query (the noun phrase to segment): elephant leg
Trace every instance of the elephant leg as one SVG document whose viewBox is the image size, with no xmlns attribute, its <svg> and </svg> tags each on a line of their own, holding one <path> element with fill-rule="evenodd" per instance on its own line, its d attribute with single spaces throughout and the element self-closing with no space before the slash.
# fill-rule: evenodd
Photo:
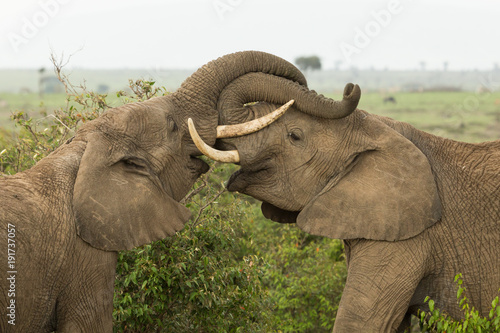
<svg viewBox="0 0 500 333">
<path fill-rule="evenodd" d="M 96 252 L 93 257 L 88 257 L 77 265 L 79 270 L 78 274 L 74 274 L 73 280 L 68 284 L 58 299 L 57 306 L 57 331 L 66 332 L 112 332 L 113 295 L 116 266 L 116 252 L 108 252 L 92 249 L 92 252 Z"/>
<path fill-rule="evenodd" d="M 365 240 L 355 240 L 346 242 L 346 252 L 348 260 L 348 276 L 337 315 L 333 332 L 396 332 L 406 315 L 412 297 L 424 273 L 425 256 L 417 247 L 413 248 L 413 242 L 404 241 L 396 242 L 389 242 Z"/>
</svg>

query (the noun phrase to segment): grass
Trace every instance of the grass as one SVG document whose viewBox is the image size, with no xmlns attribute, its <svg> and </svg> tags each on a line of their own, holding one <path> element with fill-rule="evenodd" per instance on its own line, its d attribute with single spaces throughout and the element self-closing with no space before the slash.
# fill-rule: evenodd
<svg viewBox="0 0 500 333">
<path fill-rule="evenodd" d="M 433 134 L 461 141 L 478 142 L 500 139 L 500 92 L 481 94 L 470 92 L 426 92 L 424 93 L 400 93 L 391 95 L 396 98 L 396 103 L 384 103 L 381 95 L 374 93 L 364 94 L 361 99 L 359 107 L 371 113 L 382 115 L 398 120 L 410 123 L 417 128 Z M 331 96 L 337 98 L 339 96 Z"/>
<path fill-rule="evenodd" d="M 57 108 L 65 103 L 65 94 L 44 95 L 42 99 L 38 94 L 32 94 L 0 93 L 0 127 L 9 128 L 13 128 L 13 123 L 10 119 L 11 114 L 14 112 L 23 110 L 33 117 L 39 117 L 44 110 L 49 112 Z"/>
<path fill-rule="evenodd" d="M 26 113 L 31 117 L 37 119 L 41 119 L 47 114 L 52 114 L 52 111 L 66 105 L 67 96 L 65 93 L 57 94 L 46 94 L 41 97 L 36 93 L 14 93 L 0 92 L 0 127 L 9 130 L 14 129 L 14 123 L 10 118 L 13 113 L 17 111 L 22 111 Z M 112 106 L 118 106 L 124 103 L 122 99 L 110 94 L 106 101 Z"/>
<path fill-rule="evenodd" d="M 437 135 L 457 140 L 471 142 L 479 142 L 500 139 L 500 92 L 478 94 L 471 92 L 426 92 L 422 93 L 397 93 L 392 95 L 396 99 L 396 103 L 383 103 L 383 96 L 377 93 L 367 93 L 362 95 L 359 107 L 371 113 L 387 116 L 398 120 L 407 122 L 420 129 Z M 0 93 L 0 128 L 13 129 L 15 124 L 9 119 L 13 111 L 22 110 L 27 111 L 31 117 L 42 118 L 45 111 L 50 114 L 50 111 L 66 104 L 66 94 L 48 94 L 41 97 L 35 94 Z M 110 94 L 109 100 L 113 106 L 121 105 L 124 101 Z M 339 95 L 326 95 L 335 99 L 339 99 Z"/>
</svg>

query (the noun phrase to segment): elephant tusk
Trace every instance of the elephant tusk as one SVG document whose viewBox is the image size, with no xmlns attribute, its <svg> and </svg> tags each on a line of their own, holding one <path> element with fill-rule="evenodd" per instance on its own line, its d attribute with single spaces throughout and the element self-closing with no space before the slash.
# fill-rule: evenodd
<svg viewBox="0 0 500 333">
<path fill-rule="evenodd" d="M 267 115 L 257 119 L 247 122 L 241 124 L 233 125 L 223 125 L 217 126 L 217 138 L 229 138 L 247 135 L 248 134 L 253 133 L 267 126 L 283 115 L 287 110 L 294 102 L 294 100 L 291 100 L 285 104 L 271 113 Z"/>
<path fill-rule="evenodd" d="M 193 122 L 190 117 L 188 120 L 188 126 L 190 134 L 196 146 L 200 151 L 202 153 L 208 157 L 216 161 L 227 163 L 238 163 L 240 160 L 239 154 L 237 150 L 229 151 L 220 151 L 213 148 L 207 145 L 201 138 L 197 132 Z"/>
</svg>

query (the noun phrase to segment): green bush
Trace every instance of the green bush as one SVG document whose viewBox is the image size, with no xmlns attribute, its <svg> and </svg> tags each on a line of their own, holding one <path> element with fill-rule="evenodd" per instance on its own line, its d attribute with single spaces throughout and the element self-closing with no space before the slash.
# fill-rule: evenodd
<svg viewBox="0 0 500 333">
<path fill-rule="evenodd" d="M 345 282 L 346 270 L 344 263 L 339 261 L 335 258 L 341 251 L 341 245 L 340 241 L 319 240 L 308 245 L 303 245 L 303 239 L 297 239 L 295 246 L 281 247 L 275 254 L 264 257 L 273 265 L 273 269 L 268 271 L 264 280 L 269 288 L 271 296 L 276 305 L 274 316 L 276 323 L 286 332 L 331 332 Z"/>
<path fill-rule="evenodd" d="M 498 296 L 492 301 L 490 310 L 488 316 L 484 317 L 480 315 L 478 310 L 470 306 L 466 294 L 466 288 L 461 286 L 463 283 L 462 274 L 458 274 L 455 278 L 458 287 L 457 292 L 457 297 L 458 303 L 463 312 L 464 318 L 460 320 L 456 320 L 452 318 L 445 313 L 436 308 L 433 300 L 428 297 L 425 300 L 429 307 L 429 313 L 423 312 L 420 313 L 421 332 L 432 332 L 479 333 L 500 332 L 500 305 Z"/>
<path fill-rule="evenodd" d="M 273 329 L 285 332 L 331 332 L 335 319 L 347 274 L 344 257 L 343 244 L 340 240 L 334 240 L 310 235 L 302 231 L 293 224 L 279 224 L 265 219 L 260 212 L 259 204 L 250 198 L 246 200 L 253 202 L 253 218 L 247 221 L 245 242 L 242 246 L 243 254 L 252 254 L 263 258 L 269 265 L 269 269 L 264 271 L 263 282 L 269 291 L 269 295 L 273 308 L 272 316 L 273 320 Z"/>
<path fill-rule="evenodd" d="M 270 326 L 270 303 L 261 281 L 267 266 L 261 258 L 253 255 L 237 258 L 238 246 L 241 235 L 242 221 L 246 219 L 245 204 L 227 192 L 220 196 L 222 190 L 211 184 L 194 197 L 188 205 L 197 214 L 194 220 L 184 230 L 173 237 L 130 251 L 120 253 L 115 288 L 115 332 L 151 332 L 160 330 L 164 332 L 263 332 Z M 231 202 L 221 206 L 215 199 Z"/>
</svg>

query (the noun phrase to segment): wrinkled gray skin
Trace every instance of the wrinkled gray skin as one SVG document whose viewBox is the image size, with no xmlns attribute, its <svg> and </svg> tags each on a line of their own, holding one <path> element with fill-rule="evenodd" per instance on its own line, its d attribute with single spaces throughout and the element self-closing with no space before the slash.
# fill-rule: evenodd
<svg viewBox="0 0 500 333">
<path fill-rule="evenodd" d="M 3 254 L 0 276 L 0 332 L 112 332 L 113 292 L 117 251 L 128 249 L 170 236 L 182 229 L 190 215 L 189 210 L 177 202 L 183 198 L 200 174 L 207 171 L 207 165 L 193 156 L 200 155 L 189 137 L 186 124 L 188 116 L 193 118 L 204 139 L 213 144 L 218 120 L 216 102 L 222 89 L 235 78 L 248 72 L 262 71 L 296 80 L 292 67 L 258 52 L 245 52 L 222 57 L 199 69 L 174 94 L 109 110 L 99 118 L 82 126 L 74 137 L 29 170 L 9 177 L 0 177 L 0 248 Z M 8 241 L 8 229 L 15 229 L 14 246 L 9 247 L 15 251 L 15 295 L 9 295 L 10 284 L 7 263 Z M 15 300 L 15 326 L 8 324 L 8 305 Z"/>
<path fill-rule="evenodd" d="M 218 140 L 216 145 L 220 150 L 238 149 L 241 169 L 231 176 L 227 186 L 229 190 L 248 194 L 262 201 L 262 212 L 267 218 L 284 223 L 297 223 L 298 227 L 311 234 L 344 240 L 348 267 L 348 275 L 333 332 L 388 332 L 401 331 L 409 325 L 410 314 L 416 314 L 418 309 L 427 310 L 424 300 L 426 296 L 432 297 L 437 307 L 457 318 L 463 316 L 457 304 L 454 276 L 462 272 L 467 296 L 471 304 L 484 315 L 488 314 L 493 298 L 499 294 L 500 280 L 500 141 L 472 144 L 453 141 L 420 131 L 408 124 L 371 114 L 355 108 L 357 103 L 351 103 L 351 112 L 341 111 L 333 101 L 308 90 L 304 85 L 261 73 L 250 73 L 234 81 L 222 92 L 218 105 L 222 124 L 233 124 L 249 120 L 268 113 L 292 98 L 296 101 L 293 108 L 277 121 L 259 132 L 239 138 Z M 348 101 L 360 93 L 356 87 L 348 86 L 344 94 Z M 251 106 L 242 106 L 250 101 L 262 101 Z"/>
</svg>

